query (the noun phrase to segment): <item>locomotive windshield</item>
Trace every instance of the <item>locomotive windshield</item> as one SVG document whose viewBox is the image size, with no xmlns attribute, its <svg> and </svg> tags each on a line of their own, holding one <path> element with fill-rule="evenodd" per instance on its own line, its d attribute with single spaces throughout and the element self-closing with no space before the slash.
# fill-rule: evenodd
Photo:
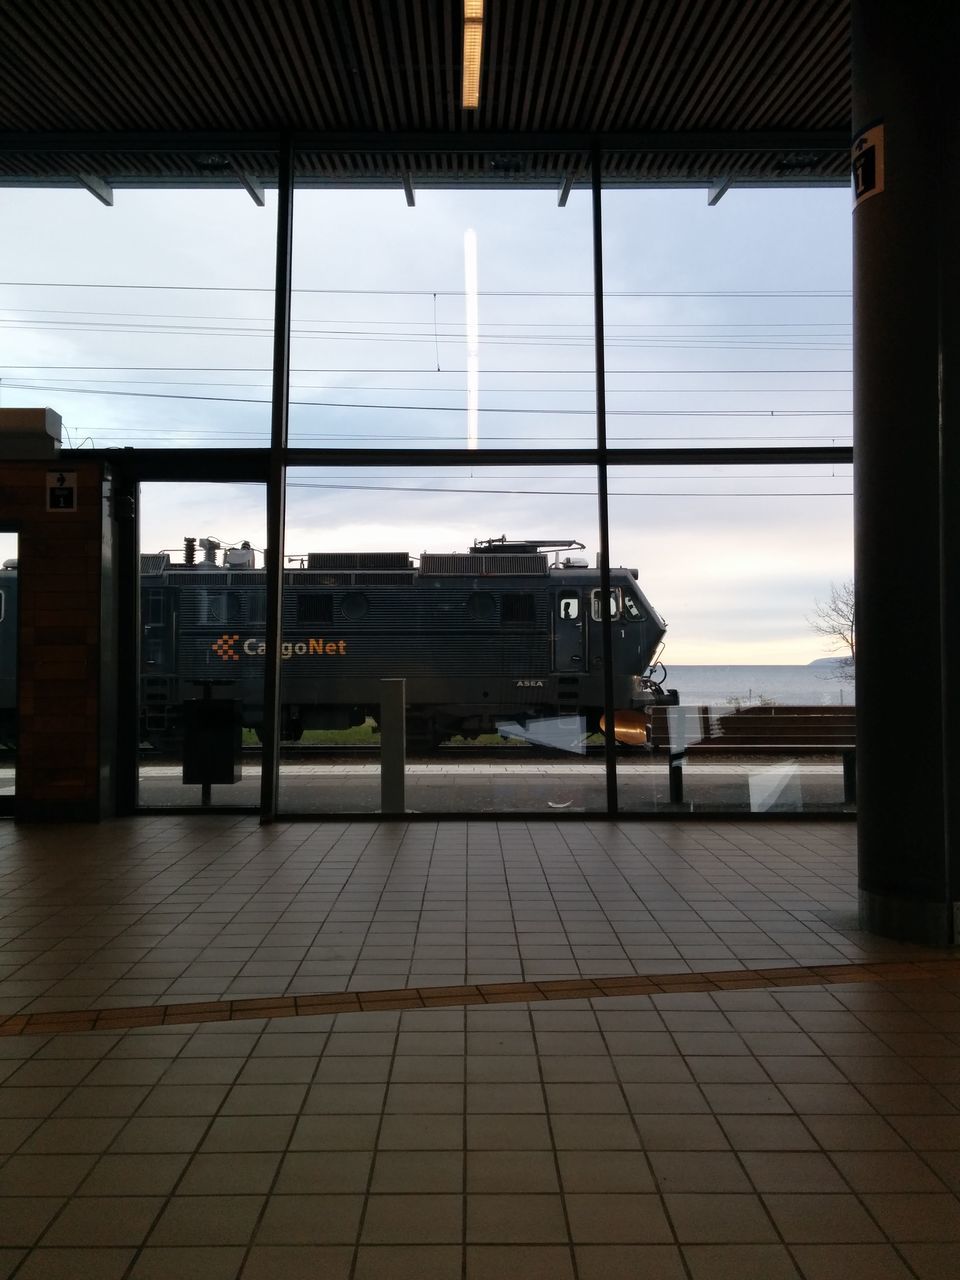
<svg viewBox="0 0 960 1280">
<path fill-rule="evenodd" d="M 616 620 L 620 617 L 622 593 L 620 588 L 615 588 L 610 590 L 610 616 L 612 620 Z M 602 591 L 594 589 L 591 593 L 591 608 L 593 621 L 602 621 Z"/>
</svg>

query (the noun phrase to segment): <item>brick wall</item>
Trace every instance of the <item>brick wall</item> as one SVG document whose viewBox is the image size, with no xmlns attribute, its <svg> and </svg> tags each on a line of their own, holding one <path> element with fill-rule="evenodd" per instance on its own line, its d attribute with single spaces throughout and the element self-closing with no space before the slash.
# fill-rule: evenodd
<svg viewBox="0 0 960 1280">
<path fill-rule="evenodd" d="M 76 511 L 46 511 L 47 474 L 56 469 L 55 461 L 0 461 L 0 523 L 19 532 L 18 569 L 20 633 L 19 656 L 19 723 L 15 813 L 23 819 L 100 818 L 100 725 L 102 540 L 104 527 L 103 470 L 99 464 L 68 463 L 78 482 Z"/>
</svg>

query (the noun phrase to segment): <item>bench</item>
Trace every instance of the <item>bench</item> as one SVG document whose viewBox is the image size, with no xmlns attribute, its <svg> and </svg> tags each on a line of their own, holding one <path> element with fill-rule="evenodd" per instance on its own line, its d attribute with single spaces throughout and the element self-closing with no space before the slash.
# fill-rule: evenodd
<svg viewBox="0 0 960 1280">
<path fill-rule="evenodd" d="M 722 755 L 795 757 L 839 754 L 842 760 L 844 803 L 854 803 L 856 799 L 856 710 L 849 706 L 791 706 L 765 705 L 726 709 L 698 706 L 655 706 L 651 714 L 650 743 L 655 751 L 664 751 L 668 753 L 670 801 L 679 804 L 683 799 L 683 764 L 688 755 L 692 758 Z"/>
</svg>

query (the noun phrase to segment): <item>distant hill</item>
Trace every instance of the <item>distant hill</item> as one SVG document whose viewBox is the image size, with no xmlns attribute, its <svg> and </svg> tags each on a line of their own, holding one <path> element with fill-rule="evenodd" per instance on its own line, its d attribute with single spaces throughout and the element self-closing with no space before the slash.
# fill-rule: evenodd
<svg viewBox="0 0 960 1280">
<path fill-rule="evenodd" d="M 813 660 L 807 664 L 807 667 L 827 667 L 846 666 L 849 660 L 841 656 L 835 657 L 825 657 Z"/>
</svg>

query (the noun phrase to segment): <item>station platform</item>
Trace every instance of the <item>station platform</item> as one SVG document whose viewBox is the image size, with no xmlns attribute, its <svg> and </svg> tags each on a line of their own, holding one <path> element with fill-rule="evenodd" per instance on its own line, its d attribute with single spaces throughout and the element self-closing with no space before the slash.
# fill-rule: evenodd
<svg viewBox="0 0 960 1280">
<path fill-rule="evenodd" d="M 330 820 L 258 826 L 253 817 L 165 815 L 87 826 L 0 826 L 0 1277 L 191 1278 L 559 1280 L 836 1280 L 936 1280 L 956 1276 L 960 1229 L 960 956 L 867 936 L 856 925 L 855 825 L 845 822 L 354 822 Z"/>
</svg>

